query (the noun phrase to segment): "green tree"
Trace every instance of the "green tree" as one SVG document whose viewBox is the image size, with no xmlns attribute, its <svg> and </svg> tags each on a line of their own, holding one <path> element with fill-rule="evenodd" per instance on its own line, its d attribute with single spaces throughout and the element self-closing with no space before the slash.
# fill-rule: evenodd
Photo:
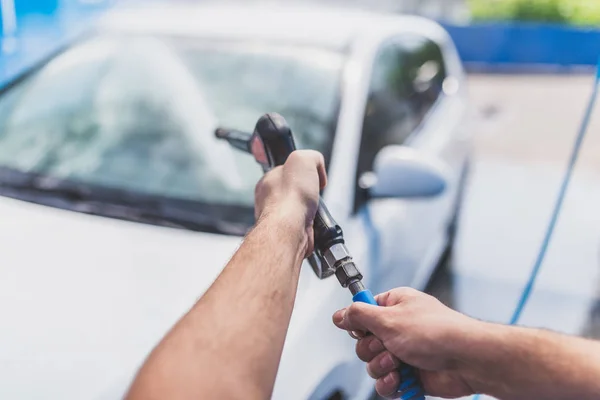
<svg viewBox="0 0 600 400">
<path fill-rule="evenodd" d="M 594 0 L 468 0 L 473 19 L 477 21 L 500 21 L 504 20 L 513 21 L 563 23 L 576 25 L 593 26 L 600 26 L 600 1 Z"/>
</svg>

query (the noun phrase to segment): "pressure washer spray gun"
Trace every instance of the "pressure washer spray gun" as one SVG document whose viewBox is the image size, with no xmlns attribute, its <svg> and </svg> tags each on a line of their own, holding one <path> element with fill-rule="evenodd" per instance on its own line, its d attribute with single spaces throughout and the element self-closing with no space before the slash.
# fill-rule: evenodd
<svg viewBox="0 0 600 400">
<path fill-rule="evenodd" d="M 353 301 L 377 305 L 375 298 L 362 282 L 363 277 L 354 262 L 345 244 L 342 229 L 332 217 L 321 198 L 314 222 L 314 234 L 315 250 L 308 260 L 318 278 L 323 279 L 335 275 L 343 288 L 348 288 L 353 296 Z M 265 173 L 276 166 L 283 165 L 289 156 L 296 148 L 292 132 L 288 124 L 280 114 L 270 113 L 262 116 L 258 121 L 252 134 L 244 132 L 222 129 L 217 129 L 215 133 L 218 138 L 227 140 L 233 147 L 252 154 L 257 162 L 261 165 Z M 407 365 L 400 368 L 401 383 L 398 391 L 402 400 L 425 400 L 424 391 L 421 386 L 416 371 Z"/>
</svg>

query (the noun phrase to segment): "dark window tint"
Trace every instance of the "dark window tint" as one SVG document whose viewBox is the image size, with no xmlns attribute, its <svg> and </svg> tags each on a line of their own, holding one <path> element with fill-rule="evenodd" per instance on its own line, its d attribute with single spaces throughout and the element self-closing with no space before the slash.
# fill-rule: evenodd
<svg viewBox="0 0 600 400">
<path fill-rule="evenodd" d="M 441 50 L 437 44 L 428 39 L 418 35 L 406 35 L 393 43 L 383 46 L 374 61 L 372 74 L 364 118 L 358 169 L 358 176 L 371 169 L 375 156 L 382 147 L 393 144 L 403 144 L 406 140 L 424 120 L 426 116 L 441 95 L 443 83 L 446 77 L 446 72 Z"/>
</svg>

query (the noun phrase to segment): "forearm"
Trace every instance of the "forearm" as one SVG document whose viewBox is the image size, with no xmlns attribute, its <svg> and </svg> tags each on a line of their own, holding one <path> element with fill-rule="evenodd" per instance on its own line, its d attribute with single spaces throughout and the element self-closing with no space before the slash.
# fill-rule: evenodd
<svg viewBox="0 0 600 400">
<path fill-rule="evenodd" d="M 477 331 L 469 335 L 469 339 L 463 344 L 464 354 L 460 356 L 468 372 L 466 376 L 475 391 L 491 395 L 501 399 L 551 399 L 555 400 L 588 399 L 600 399 L 600 344 L 589 340 L 566 336 L 547 331 L 482 323 Z"/>
<path fill-rule="evenodd" d="M 261 399 L 270 397 L 294 303 L 300 268 L 307 244 L 304 221 L 295 221 L 282 213 L 262 219 L 249 235 L 213 285 L 154 351 L 140 372 L 129 394 L 129 399 L 159 399 L 236 398 Z"/>
</svg>

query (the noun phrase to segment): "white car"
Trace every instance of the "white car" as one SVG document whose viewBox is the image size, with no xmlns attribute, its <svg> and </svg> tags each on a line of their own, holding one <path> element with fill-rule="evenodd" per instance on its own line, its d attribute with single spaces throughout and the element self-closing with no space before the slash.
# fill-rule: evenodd
<svg viewBox="0 0 600 400">
<path fill-rule="evenodd" d="M 199 298 L 223 268 L 253 222 L 253 187 L 263 172 L 251 157 L 214 138 L 216 126 L 251 131 L 261 113 L 278 112 L 290 122 L 299 147 L 319 150 L 326 156 L 329 184 L 322 196 L 344 231 L 349 249 L 373 293 L 405 284 L 423 289 L 451 240 L 472 138 L 466 126 L 467 105 L 464 74 L 452 40 L 438 24 L 418 17 L 383 15 L 318 6 L 186 5 L 116 10 L 106 16 L 90 34 L 77 40 L 9 85 L 0 95 L 0 370 L 2 399 L 114 399 L 122 396 L 142 361 L 177 319 Z M 274 399 L 365 399 L 373 393 L 373 382 L 354 353 L 354 340 L 331 325 L 331 313 L 351 303 L 350 293 L 333 278 L 319 280 L 307 264 L 302 270 L 297 299 L 274 392 Z"/>
</svg>

